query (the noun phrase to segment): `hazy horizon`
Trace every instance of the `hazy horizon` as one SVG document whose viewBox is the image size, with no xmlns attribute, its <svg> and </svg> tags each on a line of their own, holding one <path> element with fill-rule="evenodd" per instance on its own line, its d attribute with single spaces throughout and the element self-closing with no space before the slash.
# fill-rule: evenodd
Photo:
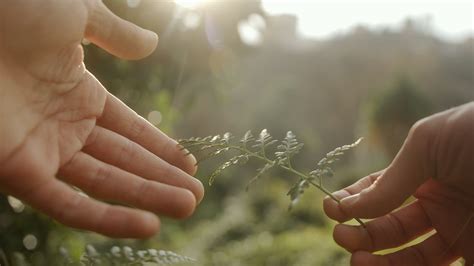
<svg viewBox="0 0 474 266">
<path fill-rule="evenodd" d="M 290 14 L 296 16 L 298 20 L 298 33 L 306 38 L 326 39 L 338 34 L 346 32 L 355 26 L 362 25 L 372 29 L 383 28 L 399 28 L 407 18 L 425 21 L 429 31 L 446 40 L 455 41 L 462 40 L 474 36 L 473 1 L 396 1 L 330 1 L 324 0 L 304 1 L 262 0 L 263 10 L 270 15 Z"/>
</svg>

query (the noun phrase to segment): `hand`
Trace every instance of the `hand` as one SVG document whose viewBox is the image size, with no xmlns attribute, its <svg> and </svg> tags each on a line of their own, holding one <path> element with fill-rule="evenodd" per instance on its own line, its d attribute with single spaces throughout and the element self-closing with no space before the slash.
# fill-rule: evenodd
<svg viewBox="0 0 474 266">
<path fill-rule="evenodd" d="M 352 253 L 351 265 L 448 265 L 460 257 L 464 257 L 468 265 L 474 264 L 474 101 L 424 119 L 414 125 L 400 151 L 392 163 L 385 170 L 365 177 L 349 187 L 335 193 L 336 197 L 343 199 L 339 205 L 330 199 L 325 199 L 324 208 L 328 216 L 338 221 L 343 222 L 354 217 L 374 219 L 366 223 L 366 228 L 361 226 L 337 225 L 334 230 L 334 238 L 337 243 Z M 373 255 L 371 252 L 400 246 L 405 243 L 432 230 L 437 230 L 423 242 L 386 255 Z M 412 194 L 417 200 L 406 206 L 396 210 Z"/>
<path fill-rule="evenodd" d="M 84 37 L 111 53 L 124 59 L 138 59 L 148 55 L 155 49 L 158 40 L 157 35 L 114 16 L 100 0 L 49 0 L 39 1 L 0 1 L 0 191 L 18 198 L 66 225 L 115 237 L 149 237 L 159 230 L 159 220 L 153 213 L 182 218 L 191 215 L 196 205 L 203 198 L 203 185 L 190 175 L 195 173 L 193 156 L 186 157 L 178 148 L 176 142 L 148 123 L 107 91 L 85 68 L 83 61 L 83 52 L 80 42 Z M 82 196 L 70 186 L 78 188 L 91 197 Z M 105 203 L 96 199 L 122 204 L 122 206 Z"/>
</svg>

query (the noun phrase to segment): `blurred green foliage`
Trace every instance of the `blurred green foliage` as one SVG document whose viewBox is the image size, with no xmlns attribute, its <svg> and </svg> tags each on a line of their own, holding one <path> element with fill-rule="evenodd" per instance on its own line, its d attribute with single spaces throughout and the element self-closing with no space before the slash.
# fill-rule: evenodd
<svg viewBox="0 0 474 266">
<path fill-rule="evenodd" d="M 146 118 L 153 111 L 161 113 L 161 122 L 157 125 L 173 137 L 203 136 L 230 131 L 240 135 L 249 129 L 256 131 L 267 128 L 280 139 L 288 129 L 294 131 L 307 147 L 295 160 L 295 167 L 314 164 L 325 152 L 361 136 L 368 137 L 354 158 L 348 158 L 338 165 L 335 179 L 327 185 L 334 189 L 352 182 L 357 178 L 385 166 L 404 138 L 410 125 L 418 118 L 474 99 L 474 38 L 451 42 L 440 39 L 415 20 L 407 20 L 401 28 L 370 29 L 360 26 L 326 40 L 303 39 L 296 31 L 297 18 L 285 15 L 272 17 L 263 13 L 259 2 L 250 0 L 212 1 L 193 11 L 178 7 L 171 1 L 142 0 L 136 7 L 130 7 L 125 0 L 105 0 L 106 4 L 118 15 L 158 33 L 161 39 L 157 51 L 144 60 L 128 62 L 115 58 L 93 45 L 85 45 L 85 65 L 109 90 Z M 232 169 L 206 193 L 206 197 L 191 219 L 179 222 L 164 219 L 160 236 L 145 240 L 113 240 L 95 234 L 73 230 L 60 225 L 27 207 L 17 213 L 4 195 L 0 197 L 0 265 L 62 265 L 60 247 L 66 247 L 73 259 L 78 260 L 89 243 L 101 250 L 108 250 L 115 245 L 144 249 L 150 248 L 170 250 L 197 259 L 196 265 L 348 265 L 348 253 L 335 245 L 331 238 L 332 224 L 322 213 L 321 194 L 309 192 L 293 212 L 287 212 L 287 182 L 295 181 L 280 171 L 272 172 L 272 182 L 261 182 L 245 194 L 246 176 L 252 176 L 255 166 L 250 163 L 248 168 Z M 264 27 L 259 29 L 263 42 L 257 45 L 248 45 L 242 41 L 238 31 L 239 22 L 247 20 L 252 14 L 264 20 Z M 38 242 L 30 251 L 23 241 L 27 235 L 33 235 Z M 207 173 L 216 166 L 211 162 L 201 165 L 201 173 Z"/>
<path fill-rule="evenodd" d="M 393 87 L 381 92 L 377 99 L 373 101 L 369 116 L 369 121 L 371 121 L 371 136 L 374 141 L 379 141 L 379 144 L 390 157 L 394 157 L 400 148 L 407 133 L 412 125 L 420 119 L 430 114 L 431 108 L 430 103 L 414 84 L 407 78 L 401 77 L 395 82 Z"/>
</svg>

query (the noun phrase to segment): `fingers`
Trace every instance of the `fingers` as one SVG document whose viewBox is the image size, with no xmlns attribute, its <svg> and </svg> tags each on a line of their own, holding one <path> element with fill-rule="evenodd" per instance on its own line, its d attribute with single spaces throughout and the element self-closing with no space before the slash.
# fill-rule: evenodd
<svg viewBox="0 0 474 266">
<path fill-rule="evenodd" d="M 132 141 L 112 131 L 100 127 L 96 127 L 89 136 L 83 151 L 104 162 L 115 166 L 126 171 L 147 179 L 164 183 L 169 185 L 181 187 L 190 190 L 194 195 L 198 203 L 202 200 L 204 193 L 204 189 L 202 183 L 197 179 L 189 175 L 180 169 L 169 164 L 154 154 Z"/>
<path fill-rule="evenodd" d="M 388 213 L 402 204 L 409 196 L 413 194 L 420 185 L 432 175 L 429 160 L 430 142 L 432 142 L 434 131 L 432 127 L 432 123 L 428 122 L 417 123 L 412 129 L 404 144 L 394 160 L 381 176 L 370 186 L 364 189 L 357 194 L 347 197 L 341 200 L 340 207 L 343 213 L 350 217 L 369 218 L 374 218 Z"/>
<path fill-rule="evenodd" d="M 365 251 L 360 251 L 353 254 L 351 260 L 351 265 L 355 266 L 362 265 L 378 265 L 382 266 L 407 265 L 431 265 L 435 266 L 444 265 L 448 265 L 457 259 L 457 257 L 449 252 L 448 247 L 439 236 L 437 233 L 418 244 L 390 254 L 384 255 L 374 255 Z"/>
<path fill-rule="evenodd" d="M 89 11 L 89 17 L 85 32 L 85 37 L 97 45 L 114 55 L 124 59 L 139 59 L 147 56 L 153 52 L 157 45 L 158 41 L 158 36 L 153 32 L 141 28 L 129 22 L 122 19 L 115 15 L 99 0 L 85 0 Z"/>
<path fill-rule="evenodd" d="M 147 210 L 159 214 L 163 214 L 175 218 L 186 218 L 192 214 L 196 204 L 196 200 L 193 194 L 188 190 L 144 179 L 115 167 L 104 163 L 84 153 L 78 152 L 71 160 L 71 161 L 61 168 L 59 174 L 63 180 L 79 188 L 91 196 L 100 199 L 124 204 Z"/>
<path fill-rule="evenodd" d="M 149 237 L 157 233 L 159 226 L 159 219 L 154 215 L 144 211 L 118 206 L 113 206 L 82 196 L 65 184 L 53 178 L 45 183 L 33 189 L 26 195 L 22 199 L 33 207 L 42 211 L 66 226 L 93 231 L 111 237 L 124 237 L 142 238 Z"/>
<path fill-rule="evenodd" d="M 366 223 L 366 227 L 358 226 L 352 226 L 340 224 L 335 226 L 334 233 L 334 238 L 337 243 L 346 249 L 352 252 L 357 250 L 374 251 L 397 247 L 410 241 L 419 236 L 428 232 L 432 227 L 429 219 L 420 203 L 417 201 L 395 212 L 373 220 Z"/>
<path fill-rule="evenodd" d="M 103 114 L 97 121 L 98 125 L 115 132 L 140 145 L 160 158 L 192 175 L 196 172 L 195 159 L 193 156 L 185 156 L 184 152 L 179 149 L 176 141 L 170 138 L 158 129 L 149 123 L 129 108 L 113 95 L 108 94 Z"/>
<path fill-rule="evenodd" d="M 333 193 L 334 196 L 340 200 L 344 198 L 358 193 L 362 190 L 372 185 L 376 180 L 383 172 L 384 170 L 374 173 L 359 180 L 355 183 L 343 189 Z M 344 222 L 352 218 L 343 212 L 339 204 L 328 196 L 323 200 L 323 205 L 325 213 L 331 218 L 340 222 Z"/>
</svg>

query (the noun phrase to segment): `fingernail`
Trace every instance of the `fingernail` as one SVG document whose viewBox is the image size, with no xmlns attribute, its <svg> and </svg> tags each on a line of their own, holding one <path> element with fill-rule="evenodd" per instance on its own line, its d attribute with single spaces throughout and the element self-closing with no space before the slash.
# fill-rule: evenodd
<svg viewBox="0 0 474 266">
<path fill-rule="evenodd" d="M 350 196 L 350 194 L 345 190 L 338 190 L 340 191 L 333 192 L 332 195 L 333 196 L 339 200 L 340 200 L 346 197 Z M 332 197 L 328 196 L 327 196 L 323 199 L 326 200 L 328 200 Z M 337 202 L 333 200 L 332 200 L 335 204 Z"/>
<path fill-rule="evenodd" d="M 342 205 L 346 207 L 350 207 L 354 205 L 359 199 L 359 194 L 355 194 L 355 195 L 350 196 L 342 199 L 340 203 Z"/>
<path fill-rule="evenodd" d="M 159 37 L 157 33 L 153 32 L 153 37 L 151 38 L 156 39 L 157 43 L 159 41 Z"/>
<path fill-rule="evenodd" d="M 148 231 L 147 235 L 148 234 L 152 235 L 153 234 L 157 234 L 159 229 L 159 221 L 156 215 L 153 214 L 148 212 L 144 212 L 142 218 L 143 216 L 144 225 L 144 229 L 145 227 Z"/>
<path fill-rule="evenodd" d="M 197 161 L 196 157 L 192 154 L 189 154 L 188 157 L 188 159 L 193 166 L 197 166 Z"/>
<path fill-rule="evenodd" d="M 148 38 L 152 41 L 158 43 L 159 38 L 157 34 L 154 32 L 150 30 L 145 30 L 146 34 L 147 34 L 147 38 Z"/>
<path fill-rule="evenodd" d="M 336 198 L 340 200 L 346 197 L 350 196 L 350 194 L 345 190 L 338 190 L 340 191 L 333 192 L 332 195 Z"/>
</svg>

